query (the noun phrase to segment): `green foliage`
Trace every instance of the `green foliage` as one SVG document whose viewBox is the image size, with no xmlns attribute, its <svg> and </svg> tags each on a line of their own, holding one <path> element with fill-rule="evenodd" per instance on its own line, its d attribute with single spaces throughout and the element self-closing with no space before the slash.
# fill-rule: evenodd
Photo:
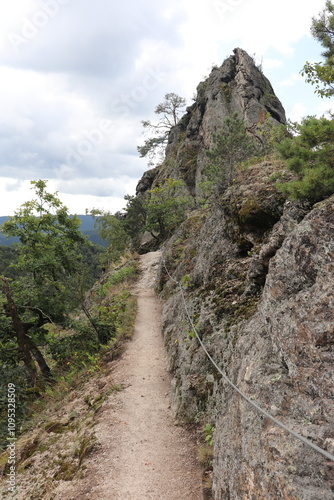
<svg viewBox="0 0 334 500">
<path fill-rule="evenodd" d="M 137 149 L 139 153 L 141 158 L 144 157 L 149 157 L 149 167 L 154 165 L 153 159 L 157 156 L 161 161 L 163 158 L 163 152 L 165 147 L 167 143 L 168 135 L 168 131 L 166 130 L 160 135 L 156 137 L 151 137 L 145 140 L 144 144 L 142 146 L 138 146 Z M 150 121 L 143 121 L 142 123 L 145 128 L 154 128 Z"/>
<path fill-rule="evenodd" d="M 74 296 L 73 291 L 76 286 L 75 276 L 79 273 L 82 262 L 80 246 L 87 242 L 79 230 L 80 222 L 78 218 L 70 216 L 67 209 L 55 195 L 46 192 L 46 181 L 38 180 L 31 183 L 35 189 L 36 198 L 23 204 L 8 221 L 3 224 L 2 231 L 6 236 L 17 236 L 21 243 L 17 246 L 18 260 L 12 267 L 21 275 L 12 285 L 13 293 L 18 305 L 26 309 L 27 320 L 42 322 L 40 310 L 45 313 L 44 319 L 60 321 L 73 303 Z"/>
<path fill-rule="evenodd" d="M 118 337 L 124 323 L 129 304 L 130 296 L 128 285 L 137 273 L 137 267 L 131 263 L 114 272 L 108 280 L 93 288 L 89 313 L 90 320 L 82 317 L 76 317 L 71 319 L 68 324 L 69 330 L 61 330 L 50 326 L 47 338 L 48 348 L 54 360 L 58 362 L 60 367 L 67 366 L 72 369 L 78 369 L 84 367 L 94 367 L 102 346 L 110 346 Z"/>
<path fill-rule="evenodd" d="M 205 172 L 211 184 L 211 189 L 217 187 L 219 192 L 224 191 L 233 181 L 235 174 L 235 166 L 246 160 L 259 154 L 259 148 L 254 139 L 247 134 L 243 120 L 239 118 L 237 113 L 234 113 L 232 117 L 227 117 L 224 121 L 221 131 L 213 135 L 214 146 L 211 150 L 207 151 L 207 155 L 210 160 L 205 170 Z"/>
<path fill-rule="evenodd" d="M 115 262 L 125 253 L 127 249 L 137 250 L 140 244 L 140 236 L 146 231 L 150 232 L 157 240 L 162 241 L 185 219 L 187 210 L 193 206 L 193 200 L 191 196 L 187 195 L 187 188 L 182 180 L 166 179 L 165 183 L 155 187 L 147 192 L 145 197 L 125 196 L 127 203 L 123 211 L 113 215 L 108 212 L 103 212 L 95 210 L 90 213 L 97 217 L 97 225 L 100 236 L 107 241 L 109 246 L 107 255 L 109 262 Z"/>
<path fill-rule="evenodd" d="M 91 288 L 93 285 L 101 275 L 102 271 L 101 261 L 102 263 L 106 252 L 105 248 L 93 243 L 88 245 L 87 244 L 79 245 L 79 250 L 82 256 L 82 263 L 80 275 L 84 278 L 82 281 L 84 290 Z"/>
<path fill-rule="evenodd" d="M 126 312 L 127 301 L 130 296 L 129 292 L 126 290 L 121 292 L 120 292 L 109 298 L 107 302 L 101 303 L 98 308 L 96 308 L 94 320 L 98 327 L 98 338 L 101 344 L 107 344 L 112 339 L 116 337 L 116 333 L 122 321 L 122 315 Z"/>
<path fill-rule="evenodd" d="M 105 345 L 117 337 L 117 332 L 123 321 L 123 313 L 125 313 L 129 300 L 130 295 L 128 288 L 138 274 L 138 267 L 134 261 L 129 261 L 124 265 L 112 272 L 110 276 L 99 283 L 93 290 L 94 301 L 89 313 L 85 311 L 89 322 L 83 331 L 91 330 L 93 334 L 101 345 Z M 74 323 L 73 328 L 78 329 Z"/>
<path fill-rule="evenodd" d="M 315 91 L 321 98 L 326 97 L 331 97 L 334 93 L 334 67 L 331 65 L 322 62 L 310 63 L 307 61 L 304 66 L 301 75 L 305 77 L 305 81 L 315 86 Z"/>
<path fill-rule="evenodd" d="M 143 145 L 136 147 L 141 157 L 145 157 L 149 158 L 149 165 L 153 165 L 153 160 L 156 156 L 161 159 L 163 158 L 164 149 L 167 143 L 169 133 L 172 127 L 178 123 L 179 119 L 179 115 L 183 110 L 186 104 L 186 100 L 174 93 L 166 93 L 164 101 L 156 106 L 155 110 L 155 114 L 160 115 L 158 123 L 154 124 L 148 120 L 141 121 L 144 129 L 155 134 L 153 137 L 146 139 Z"/>
<path fill-rule="evenodd" d="M 87 244 L 78 227 L 80 223 L 77 218 L 69 215 L 57 196 L 47 193 L 45 181 L 32 182 L 37 199 L 25 203 L 4 225 L 3 230 L 5 234 L 18 236 L 20 240 L 18 246 L 4 249 L 3 273 L 8 274 L 8 269 L 14 270 L 11 281 L 3 278 L 4 294 L 0 293 L 0 391 L 0 417 L 6 417 L 6 383 L 15 381 L 19 406 L 17 413 L 18 425 L 28 415 L 32 399 L 51 390 L 50 384 L 60 386 L 62 381 L 64 386 L 84 369 L 87 375 L 99 369 L 102 353 L 115 347 L 115 356 L 121 349 L 121 338 L 128 338 L 132 330 L 135 302 L 130 296 L 128 287 L 137 273 L 137 265 L 132 261 L 116 270 L 111 276 L 108 282 L 92 289 L 89 301 L 85 300 L 87 283 L 90 287 L 100 270 L 97 259 L 102 250 L 94 245 Z M 35 361 L 37 361 L 45 380 L 37 375 Z M 90 270 L 86 270 L 84 263 L 95 262 Z M 0 434 L 5 435 L 6 427 L 0 424 Z M 80 305 L 86 315 L 86 319 L 80 310 L 74 308 Z M 5 438 L 0 437 L 0 446 L 5 444 Z M 47 378 L 52 368 L 52 378 Z M 109 229 L 105 222 L 105 231 Z"/>
<path fill-rule="evenodd" d="M 44 325 L 54 322 L 65 324 L 72 309 L 80 302 L 85 286 L 81 252 L 84 245 L 88 244 L 79 229 L 80 219 L 69 215 L 67 209 L 55 194 L 51 194 L 46 191 L 46 181 L 31 181 L 36 198 L 25 203 L 2 225 L 2 232 L 8 237 L 17 236 L 20 242 L 16 248 L 17 258 L 11 265 L 14 272 L 14 281 L 10 282 L 3 277 L 5 297 L 1 295 L 2 309 L 4 317 L 0 330 L 0 340 L 3 349 L 2 353 L 6 353 L 15 339 L 17 350 L 11 358 L 16 366 L 20 365 L 21 356 L 30 374 L 32 383 L 35 384 L 37 372 L 33 358 L 37 361 L 44 376 L 49 376 L 50 370 L 39 347 L 44 345 L 46 332 Z"/>
<path fill-rule="evenodd" d="M 276 146 L 289 135 L 289 124 L 280 124 L 274 123 L 270 116 L 268 112 L 267 118 L 263 124 L 259 128 L 256 133 L 261 143 L 261 147 L 259 152 L 261 157 L 271 156 L 278 152 Z"/>
<path fill-rule="evenodd" d="M 306 77 L 306 82 L 310 83 L 315 86 L 315 93 L 322 97 L 331 97 L 334 93 L 334 4 L 329 0 L 327 0 L 325 9 L 319 14 L 319 18 L 313 18 L 312 21 L 311 33 L 316 40 L 320 42 L 324 49 L 322 56 L 326 59 L 322 62 L 311 63 L 306 62 L 301 73 L 302 75 Z"/>
<path fill-rule="evenodd" d="M 334 118 L 329 119 L 324 117 L 318 118 L 310 116 L 303 119 L 300 124 L 296 123 L 294 125 L 295 136 L 287 138 L 278 144 L 277 148 L 283 158 L 287 160 L 287 167 L 298 175 L 298 179 L 284 184 L 277 184 L 278 188 L 294 199 L 298 199 L 316 202 L 326 198 L 334 193 Z"/>
<path fill-rule="evenodd" d="M 6 395 L 7 383 L 15 381 L 18 405 L 17 412 L 17 436 L 20 432 L 20 425 L 27 426 L 27 420 L 31 415 L 31 411 L 34 406 L 43 405 L 43 401 L 63 400 L 70 390 L 79 385 L 81 381 L 101 368 L 104 356 L 114 359 L 122 350 L 124 341 L 131 337 L 136 310 L 136 300 L 130 296 L 129 287 L 137 273 L 137 266 L 132 260 L 114 272 L 106 283 L 94 287 L 90 293 L 89 313 L 97 330 L 93 327 L 92 322 L 76 311 L 68 317 L 66 326 L 51 324 L 45 325 L 45 331 L 42 339 L 44 356 L 52 368 L 53 376 L 53 385 L 44 385 L 40 379 L 37 382 L 38 386 L 31 390 L 31 382 L 24 367 L 18 361 L 17 356 L 18 350 L 16 341 L 12 338 L 10 319 L 5 316 L 0 321 L 0 375 L 1 379 L 0 390 L 0 449 L 6 446 L 6 439 L 7 433 L 6 422 L 7 402 Z"/>
<path fill-rule="evenodd" d="M 163 240 L 170 235 L 183 220 L 185 220 L 187 211 L 193 206 L 193 201 L 192 197 L 186 194 L 186 190 L 183 181 L 171 179 L 166 179 L 165 183 L 154 188 L 148 192 L 149 196 L 145 199 L 145 208 L 147 214 L 145 228 L 153 235 L 161 240 Z"/>
<path fill-rule="evenodd" d="M 143 199 L 139 197 L 135 196 L 126 195 L 125 198 L 127 202 L 125 209 L 124 208 L 125 213 L 122 220 L 124 228 L 127 234 L 131 239 L 132 245 L 135 249 L 138 244 L 139 236 L 145 229 L 146 220 L 147 214 L 146 207 Z"/>
<path fill-rule="evenodd" d="M 102 261 L 105 265 L 118 260 L 125 252 L 129 245 L 129 236 L 125 229 L 122 215 L 119 213 L 114 214 L 114 215 L 107 211 L 93 209 L 89 214 L 96 217 L 96 225 L 98 233 L 102 239 L 106 241 L 108 246 L 107 251 L 102 257 Z"/>
<path fill-rule="evenodd" d="M 285 184 L 277 184 L 278 188 L 292 198 L 316 202 L 326 198 L 334 193 L 334 123 L 333 116 L 327 119 L 323 116 L 319 118 L 308 116 L 299 124 L 293 124 L 292 130 L 295 135 L 290 138 L 286 138 L 277 148 L 283 158 L 287 160 L 288 167 L 298 175 L 297 179 Z M 306 77 L 306 81 L 315 86 L 315 92 L 322 97 L 331 97 L 334 93 L 334 5 L 332 1 L 327 0 L 324 10 L 320 13 L 318 18 L 312 18 L 311 34 L 324 48 L 322 55 L 325 61 L 313 63 L 306 62 L 301 73 Z"/>
<path fill-rule="evenodd" d="M 19 348 L 12 330 L 13 329 L 11 319 L 5 314 L 6 301 L 5 297 L 1 293 L 0 295 L 0 358 L 0 367 L 4 364 L 11 367 L 15 368 L 18 362 L 19 354 Z"/>
<path fill-rule="evenodd" d="M 181 283 L 184 288 L 190 288 L 193 284 L 191 278 L 189 274 L 185 274 L 187 275 L 182 276 L 181 281 Z"/>
<path fill-rule="evenodd" d="M 108 281 L 109 285 L 113 285 L 121 283 L 125 281 L 126 279 L 135 277 L 138 273 L 138 271 L 137 266 L 133 265 L 128 265 L 119 269 L 115 272 L 112 275 Z"/>
<path fill-rule="evenodd" d="M 22 205 L 8 221 L 3 224 L 2 231 L 8 237 L 15 236 L 20 239 L 18 269 L 33 273 L 36 280 L 40 283 L 46 276 L 53 281 L 63 276 L 66 271 L 70 273 L 79 266 L 80 259 L 77 252 L 78 243 L 83 243 L 85 240 L 79 230 L 80 221 L 76 216 L 70 217 L 67 209 L 56 196 L 46 192 L 46 181 L 39 180 L 30 182 L 34 187 L 37 198 Z"/>
<path fill-rule="evenodd" d="M 55 334 L 50 333 L 47 339 L 48 345 L 48 349 L 54 361 L 67 368 L 81 368 L 85 367 L 87 363 L 91 361 L 92 354 L 96 354 L 99 352 L 100 344 L 87 321 L 78 321 L 72 326 L 76 328 L 70 336 L 64 331 L 63 333 Z"/>
<path fill-rule="evenodd" d="M 17 247 L 13 246 L 0 246 L 0 275 L 4 275 L 9 278 L 14 279 L 18 277 L 19 273 L 15 268 L 15 264 L 17 264 L 18 258 L 18 251 Z"/>
<path fill-rule="evenodd" d="M 230 85 L 228 83 L 224 82 L 221 85 L 221 89 L 226 100 L 228 104 L 231 102 L 232 94 L 232 89 Z"/>
<path fill-rule="evenodd" d="M 213 436 L 215 429 L 211 424 L 207 424 L 203 429 L 203 431 L 205 438 L 206 443 L 210 446 L 213 446 Z"/>
</svg>

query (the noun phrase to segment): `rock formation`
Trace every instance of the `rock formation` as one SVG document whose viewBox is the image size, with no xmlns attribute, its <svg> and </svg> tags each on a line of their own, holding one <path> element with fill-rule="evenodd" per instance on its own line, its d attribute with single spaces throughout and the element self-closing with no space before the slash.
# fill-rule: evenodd
<svg viewBox="0 0 334 500">
<path fill-rule="evenodd" d="M 328 451 L 334 453 L 333 417 L 333 373 L 334 317 L 331 285 L 334 268 L 334 199 L 330 198 L 313 208 L 305 217 L 306 209 L 288 201 L 284 204 L 281 218 L 247 256 L 241 249 L 235 235 L 240 234 L 237 222 L 220 211 L 208 214 L 193 213 L 167 244 L 165 250 L 166 264 L 174 279 L 184 283 L 186 303 L 198 331 L 209 352 L 231 380 L 246 394 L 283 423 Z M 248 498 L 264 499 L 271 498 L 320 500 L 332 498 L 334 485 L 333 476 L 334 464 L 312 450 L 260 415 L 229 387 L 209 361 L 192 334 L 179 291 L 161 266 L 160 287 L 165 302 L 163 328 L 174 384 L 174 399 L 178 414 L 188 421 L 210 422 L 216 429 L 214 437 L 213 490 L 217 500 Z"/>
<path fill-rule="evenodd" d="M 284 110 L 269 81 L 255 64 L 253 59 L 242 49 L 236 48 L 232 56 L 225 60 L 221 67 L 214 68 L 209 77 L 198 85 L 196 99 L 193 105 L 187 108 L 187 112 L 176 126 L 171 129 L 166 150 L 166 158 L 162 166 L 146 172 L 137 187 L 137 194 L 149 189 L 166 177 L 171 177 L 184 180 L 191 194 L 197 194 L 202 177 L 202 172 L 207 160 L 206 151 L 212 144 L 212 135 L 221 129 L 225 118 L 236 113 L 244 120 L 249 133 L 254 135 L 267 119 L 275 123 L 285 123 L 286 119 Z"/>
<path fill-rule="evenodd" d="M 164 260 L 171 276 L 183 284 L 185 300 L 184 305 L 179 289 L 161 264 L 159 290 L 164 301 L 163 332 L 174 384 L 174 400 L 178 415 L 187 421 L 214 425 L 213 496 L 215 500 L 240 499 L 330 500 L 334 494 L 334 464 L 259 414 L 228 385 L 208 359 L 192 332 L 185 309 L 185 304 L 207 349 L 232 382 L 253 400 L 284 424 L 329 452 L 334 453 L 333 355 L 334 341 L 334 302 L 332 288 L 334 269 L 334 197 L 313 206 L 287 200 L 274 186 L 277 173 L 283 178 L 289 176 L 280 160 L 272 158 L 238 172 L 237 182 L 228 188 L 214 207 L 196 208 L 164 246 Z M 208 149 L 212 143 L 212 134 L 220 128 L 224 119 L 236 111 L 243 118 L 249 133 L 255 134 L 268 117 L 274 123 L 285 123 L 285 113 L 269 82 L 243 49 L 235 49 L 234 53 L 198 87 L 196 100 L 176 127 L 171 130 L 164 163 L 144 176 L 138 187 L 141 193 L 168 177 L 183 178 L 191 194 L 197 196 Z"/>
</svg>

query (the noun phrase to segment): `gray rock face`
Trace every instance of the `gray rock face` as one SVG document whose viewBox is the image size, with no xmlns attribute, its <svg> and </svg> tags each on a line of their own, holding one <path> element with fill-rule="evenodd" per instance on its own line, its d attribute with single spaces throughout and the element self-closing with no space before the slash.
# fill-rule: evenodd
<svg viewBox="0 0 334 500">
<path fill-rule="evenodd" d="M 184 283 L 187 308 L 205 345 L 218 364 L 239 388 L 267 411 L 289 427 L 330 452 L 334 453 L 334 404 L 333 381 L 334 341 L 334 301 L 332 288 L 334 271 L 334 197 L 317 205 L 306 215 L 306 210 L 291 202 L 285 204 L 281 218 L 264 238 L 255 255 L 240 257 L 238 247 L 231 237 L 231 224 L 228 215 L 221 212 L 193 215 L 168 244 L 165 250 L 166 262 L 174 277 Z M 181 416 L 191 421 L 209 422 L 216 427 L 214 438 L 213 492 L 216 500 L 246 498 L 316 500 L 333 498 L 334 484 L 334 464 L 264 418 L 227 385 L 209 361 L 195 339 L 189 336 L 190 330 L 179 291 L 166 275 L 162 267 L 160 282 L 166 300 L 164 310 L 164 333 L 172 371 L 174 375 L 175 404 Z M 268 262 L 262 289 L 255 295 L 247 293 L 257 264 L 265 255 Z"/>
<path fill-rule="evenodd" d="M 334 197 L 312 208 L 288 201 L 275 189 L 275 176 L 289 180 L 291 176 L 278 159 L 273 159 L 238 170 L 237 177 L 216 202 L 215 208 L 199 208 L 191 214 L 165 245 L 164 256 L 169 273 L 183 285 L 187 314 L 179 289 L 169 277 L 164 266 L 160 268 L 159 287 L 164 303 L 163 331 L 174 385 L 174 402 L 178 415 L 186 421 L 214 425 L 213 493 L 215 500 L 240 499 L 328 500 L 334 497 L 334 464 L 260 415 L 227 384 L 202 350 L 189 325 L 188 313 L 210 354 L 227 375 L 245 394 L 286 425 L 324 449 L 334 454 L 334 401 L 333 382 L 334 342 L 334 297 L 333 292 L 334 258 Z M 164 164 L 144 176 L 137 190 L 141 193 L 168 177 L 184 180 L 189 191 L 195 198 L 200 192 L 202 173 L 207 161 L 206 150 L 212 146 L 213 134 L 221 128 L 225 118 L 236 112 L 245 122 L 248 132 L 256 136 L 266 119 L 276 124 L 285 122 L 285 113 L 270 84 L 248 54 L 240 49 L 236 49 L 220 68 L 214 68 L 208 79 L 198 85 L 196 100 L 178 124 L 171 130 Z"/>
<path fill-rule="evenodd" d="M 154 168 L 150 170 L 145 172 L 142 177 L 138 183 L 136 187 L 136 195 L 139 196 L 144 193 L 151 188 L 155 178 L 158 172 L 157 168 Z"/>
<path fill-rule="evenodd" d="M 332 285 L 334 270 L 334 233 L 333 198 L 314 208 L 300 223 L 295 225 L 269 264 L 269 271 L 257 312 L 249 322 L 239 325 L 233 360 L 229 368 L 231 375 L 241 389 L 257 401 L 268 411 L 294 430 L 330 452 L 334 452 L 334 432 L 333 377 L 334 317 Z M 249 406 L 228 390 L 229 396 L 222 406 L 218 420 L 215 471 L 215 486 L 216 498 L 242 498 L 244 492 L 255 498 L 332 499 L 334 485 L 333 464 L 265 419 L 261 419 Z"/>
<path fill-rule="evenodd" d="M 225 60 L 221 67 L 214 68 L 209 77 L 197 86 L 197 97 L 194 103 L 187 111 L 177 126 L 171 130 L 166 151 L 166 159 L 162 166 L 156 170 L 153 185 L 167 177 L 171 177 L 184 180 L 191 194 L 195 195 L 200 193 L 199 184 L 202 180 L 202 172 L 207 162 L 206 151 L 212 144 L 212 135 L 221 129 L 224 121 L 227 117 L 237 113 L 245 122 L 248 133 L 256 136 L 258 130 L 268 118 L 273 123 L 286 123 L 285 112 L 270 83 L 248 54 L 244 50 L 237 48 L 232 56 Z M 149 174 L 145 173 L 137 188 L 141 192 L 152 186 L 147 183 L 147 178 Z"/>
</svg>

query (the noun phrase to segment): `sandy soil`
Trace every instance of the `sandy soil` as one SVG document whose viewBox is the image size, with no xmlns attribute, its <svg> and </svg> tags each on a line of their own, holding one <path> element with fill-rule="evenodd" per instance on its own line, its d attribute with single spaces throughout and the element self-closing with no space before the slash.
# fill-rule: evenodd
<svg viewBox="0 0 334 500">
<path fill-rule="evenodd" d="M 54 500 L 198 500 L 202 499 L 201 470 L 196 458 L 196 445 L 186 430 L 177 424 L 171 407 L 170 394 L 171 389 L 160 326 L 161 316 L 161 305 L 153 290 L 156 268 L 160 258 L 160 252 L 152 252 L 141 257 L 142 276 L 134 292 L 138 297 L 138 313 L 136 321 L 134 337 L 121 359 L 114 364 L 112 376 L 113 384 L 123 384 L 125 389 L 110 397 L 102 407 L 98 422 L 94 429 L 100 443 L 99 450 L 85 460 L 86 470 L 83 480 L 72 482 L 61 482 L 54 493 Z"/>
</svg>

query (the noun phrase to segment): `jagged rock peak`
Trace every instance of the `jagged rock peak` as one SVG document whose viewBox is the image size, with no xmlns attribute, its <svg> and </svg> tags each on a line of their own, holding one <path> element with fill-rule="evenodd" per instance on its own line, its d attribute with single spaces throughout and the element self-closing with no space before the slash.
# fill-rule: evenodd
<svg viewBox="0 0 334 500">
<path fill-rule="evenodd" d="M 236 113 L 242 118 L 249 133 L 256 135 L 256 132 L 268 118 L 273 124 L 286 123 L 286 117 L 284 109 L 280 101 L 277 97 L 270 82 L 264 75 L 261 68 L 257 66 L 253 58 L 242 49 L 236 48 L 231 56 L 226 59 L 220 67 L 214 67 L 208 78 L 197 86 L 197 94 L 194 104 L 188 107 L 185 114 L 176 126 L 171 129 L 168 140 L 165 162 L 153 172 L 144 174 L 144 178 L 138 183 L 138 192 L 143 192 L 167 177 L 180 178 L 184 180 L 191 194 L 196 195 L 198 185 L 202 179 L 202 172 L 207 160 L 205 151 L 212 146 L 213 134 L 221 129 L 226 118 Z"/>
<path fill-rule="evenodd" d="M 197 96 L 194 104 L 187 109 L 187 113 L 181 120 L 178 127 L 182 127 L 187 123 L 187 137 L 196 136 L 197 132 L 204 140 L 206 146 L 210 146 L 212 132 L 220 129 L 226 117 L 236 113 L 244 120 L 247 128 L 251 131 L 261 126 L 268 117 L 275 122 L 286 123 L 286 117 L 284 109 L 276 95 L 270 82 L 264 75 L 261 68 L 257 66 L 253 58 L 240 48 L 236 48 L 233 55 L 227 58 L 220 67 L 214 67 L 207 79 L 199 84 L 197 88 Z M 167 148 L 167 157 L 171 148 Z M 170 134 L 173 138 L 173 129 Z M 169 141 L 170 146 L 173 141 Z"/>
<path fill-rule="evenodd" d="M 247 126 L 252 127 L 262 123 L 268 114 L 275 120 L 280 123 L 286 123 L 286 118 L 284 109 L 278 98 L 277 98 L 270 82 L 264 75 L 260 66 L 256 65 L 255 61 L 247 52 L 240 48 L 236 48 L 233 55 L 226 59 L 220 68 L 214 68 L 208 79 L 210 86 L 214 90 L 222 90 L 226 101 L 230 104 L 230 108 L 227 113 L 234 112 L 238 112 L 244 119 Z"/>
</svg>

